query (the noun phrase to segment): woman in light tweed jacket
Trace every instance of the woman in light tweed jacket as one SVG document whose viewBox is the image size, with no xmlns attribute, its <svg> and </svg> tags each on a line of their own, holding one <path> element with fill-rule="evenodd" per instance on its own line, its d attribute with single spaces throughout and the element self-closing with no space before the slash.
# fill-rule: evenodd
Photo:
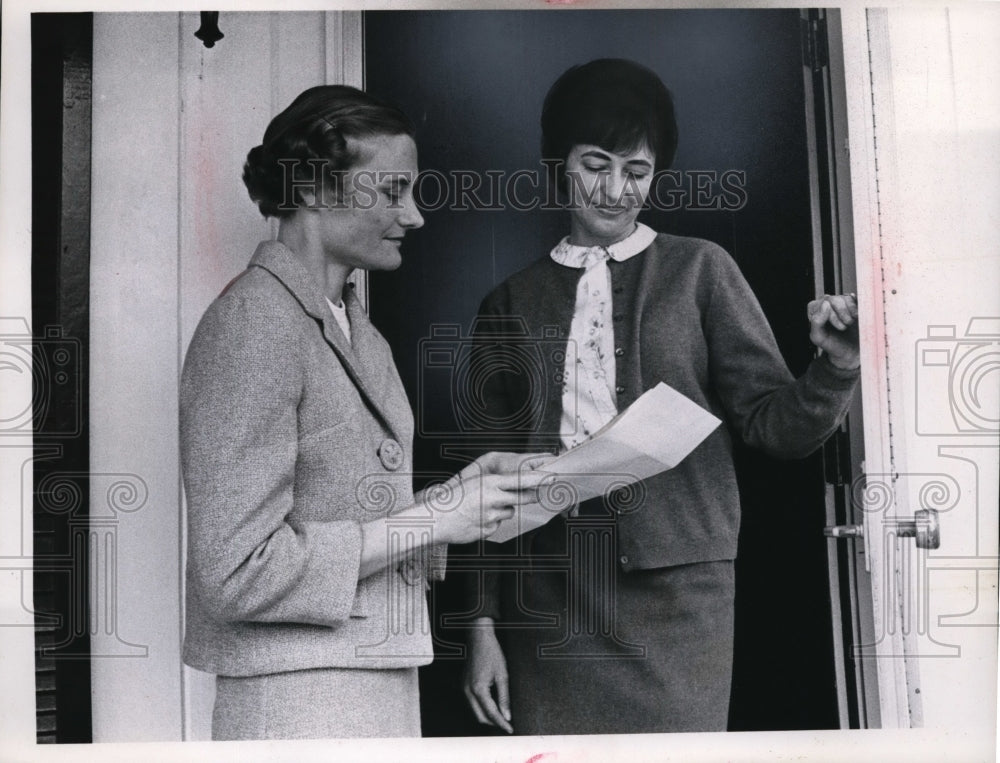
<svg viewBox="0 0 1000 763">
<path fill-rule="evenodd" d="M 261 243 L 248 266 L 211 305 L 198 326 L 185 360 L 180 397 L 181 448 L 188 516 L 187 611 L 184 659 L 187 664 L 218 675 L 212 738 L 219 739 L 420 735 L 417 667 L 433 658 L 425 595 L 431 545 L 475 541 L 513 513 L 512 505 L 533 494 L 529 478 L 518 477 L 512 457 L 490 453 L 429 495 L 412 495 L 412 414 L 387 344 L 370 322 L 346 278 L 355 268 L 382 270 L 398 268 L 403 235 L 424 223 L 411 194 L 418 163 L 412 125 L 400 111 L 350 87 L 324 86 L 307 90 L 271 122 L 260 145 L 249 151 L 243 180 L 263 215 L 279 218 L 278 240 Z"/>
</svg>

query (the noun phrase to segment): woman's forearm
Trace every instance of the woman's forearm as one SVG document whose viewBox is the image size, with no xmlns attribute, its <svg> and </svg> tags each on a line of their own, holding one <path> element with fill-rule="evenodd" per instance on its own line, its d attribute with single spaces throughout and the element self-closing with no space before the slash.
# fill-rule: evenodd
<svg viewBox="0 0 1000 763">
<path fill-rule="evenodd" d="M 393 524 L 410 517 L 427 521 L 427 514 L 415 506 L 394 514 L 390 517 L 373 520 L 361 525 L 362 543 L 358 578 L 363 579 L 386 568 L 399 563 L 430 545 L 433 535 L 428 533 L 407 531 L 401 532 L 394 530 Z"/>
</svg>

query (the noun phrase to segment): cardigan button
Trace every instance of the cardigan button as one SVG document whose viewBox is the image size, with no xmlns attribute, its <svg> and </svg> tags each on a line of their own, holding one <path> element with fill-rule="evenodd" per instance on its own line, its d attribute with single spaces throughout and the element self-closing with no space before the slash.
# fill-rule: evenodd
<svg viewBox="0 0 1000 763">
<path fill-rule="evenodd" d="M 620 357 L 624 355 L 624 351 L 622 347 L 617 347 L 614 352 L 614 354 L 618 357 Z"/>
<path fill-rule="evenodd" d="M 627 565 L 629 561 L 629 557 L 626 555 L 621 555 L 619 559 L 620 563 L 623 565 Z"/>
<path fill-rule="evenodd" d="M 402 446 L 395 439 L 387 438 L 378 446 L 378 455 L 383 466 L 390 471 L 396 471 L 403 465 L 404 457 Z"/>
<path fill-rule="evenodd" d="M 615 388 L 616 393 L 619 394 L 623 394 L 625 391 L 625 387 L 620 385 Z"/>
<path fill-rule="evenodd" d="M 613 320 L 617 322 L 621 322 L 623 319 L 623 315 L 619 313 L 620 314 L 616 314 L 613 316 Z"/>
</svg>

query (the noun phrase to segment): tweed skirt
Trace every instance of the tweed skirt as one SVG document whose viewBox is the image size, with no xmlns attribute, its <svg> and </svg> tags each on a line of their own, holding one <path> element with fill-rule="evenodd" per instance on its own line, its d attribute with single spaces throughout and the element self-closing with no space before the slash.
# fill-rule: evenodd
<svg viewBox="0 0 1000 763">
<path fill-rule="evenodd" d="M 500 634 L 509 672 L 512 724 L 516 734 L 570 734 L 726 731 L 732 671 L 735 581 L 733 561 L 707 562 L 623 573 L 618 566 L 613 543 L 574 543 L 577 533 L 570 530 L 570 550 L 561 542 L 558 549 L 536 543 L 530 569 L 506 580 L 518 588 L 504 592 L 505 610 Z"/>
<path fill-rule="evenodd" d="M 417 668 L 381 669 L 326 668 L 294 671 L 247 677 L 217 676 L 212 738 L 218 740 L 308 739 L 370 737 L 419 737 L 421 733 Z"/>
</svg>

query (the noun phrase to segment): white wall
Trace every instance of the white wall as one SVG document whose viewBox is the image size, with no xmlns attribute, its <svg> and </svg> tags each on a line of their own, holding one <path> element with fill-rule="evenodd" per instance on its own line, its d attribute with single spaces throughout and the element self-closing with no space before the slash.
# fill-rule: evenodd
<svg viewBox="0 0 1000 763">
<path fill-rule="evenodd" d="M 146 502 L 133 514 L 116 516 L 117 555 L 109 561 L 117 571 L 117 582 L 109 591 L 116 616 L 93 637 L 93 679 L 95 740 L 112 738 L 131 740 L 176 738 L 180 728 L 179 628 L 177 619 L 179 530 L 176 430 L 178 321 L 177 317 L 177 124 L 178 100 L 177 71 L 161 63 L 178 57 L 177 16 L 114 16 L 96 18 L 94 47 L 91 317 L 91 471 L 133 475 L 132 483 L 146 486 Z M 92 506 L 107 504 L 99 484 L 93 480 Z M 121 641 L 138 645 L 129 650 Z"/>
<path fill-rule="evenodd" d="M 94 143 L 93 166 L 91 450 L 92 472 L 124 475 L 147 494 L 144 505 L 113 520 L 118 552 L 113 602 L 117 620 L 96 635 L 93 667 L 94 741 L 208 739 L 213 692 L 211 678 L 181 666 L 183 559 L 182 487 L 179 475 L 177 429 L 177 388 L 185 349 L 203 311 L 226 283 L 244 269 L 258 241 L 271 237 L 271 228 L 247 197 L 240 175 L 247 151 L 259 142 L 269 119 L 309 85 L 360 79 L 359 48 L 348 48 L 345 67 L 344 37 L 360 41 L 359 13 L 226 13 L 221 26 L 226 37 L 209 50 L 192 35 L 199 25 L 198 13 L 96 14 L 94 25 Z M 92 501 L 106 503 L 106 481 L 93 480 Z"/>
<path fill-rule="evenodd" d="M 30 36 L 29 18 L 10 15 L 9 6 L 3 8 L 2 87 L 0 94 L 0 209 L 0 338 L 0 686 L 0 758 L 3 754 L 3 739 L 13 744 L 35 738 L 34 675 L 34 635 L 32 563 L 32 492 L 33 488 L 31 418 L 32 388 L 30 347 L 11 347 L 9 335 L 26 333 L 31 314 L 31 250 L 30 193 L 25 192 L 31 175 L 23 160 L 31 154 L 30 125 L 21 108 L 30 102 L 29 67 L 22 64 L 29 57 L 16 55 L 17 47 L 8 43 L 7 36 L 28 40 Z"/>
</svg>

